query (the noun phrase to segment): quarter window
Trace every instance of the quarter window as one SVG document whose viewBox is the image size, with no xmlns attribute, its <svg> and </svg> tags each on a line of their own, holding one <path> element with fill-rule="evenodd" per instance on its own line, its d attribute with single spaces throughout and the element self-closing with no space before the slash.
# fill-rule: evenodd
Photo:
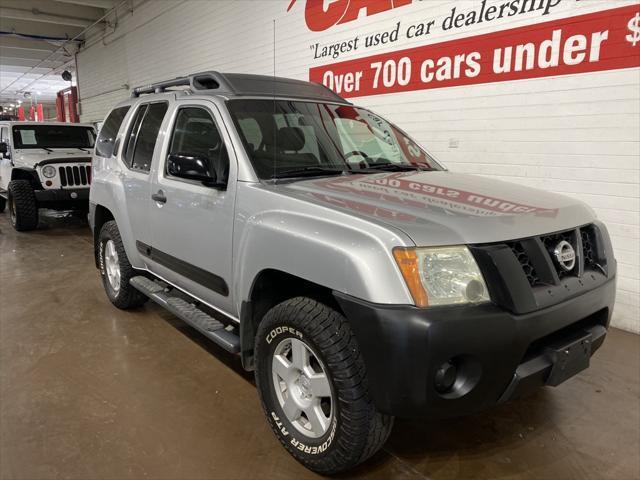
<svg viewBox="0 0 640 480">
<path fill-rule="evenodd" d="M 100 131 L 96 145 L 96 155 L 103 157 L 111 157 L 113 153 L 115 141 L 119 130 L 125 116 L 129 110 L 129 105 L 124 107 L 116 108 L 110 113 Z"/>
<path fill-rule="evenodd" d="M 136 112 L 134 117 L 126 139 L 125 140 L 125 146 L 123 152 L 123 159 L 127 166 L 131 167 L 133 155 L 135 150 L 135 145 L 142 121 L 146 113 L 149 104 L 145 104 L 140 106 Z"/>
</svg>

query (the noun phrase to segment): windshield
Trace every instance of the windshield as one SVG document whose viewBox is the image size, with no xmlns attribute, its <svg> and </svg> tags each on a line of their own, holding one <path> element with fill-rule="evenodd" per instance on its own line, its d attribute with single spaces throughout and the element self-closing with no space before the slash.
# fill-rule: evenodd
<svg viewBox="0 0 640 480">
<path fill-rule="evenodd" d="M 18 125 L 13 127 L 14 148 L 18 149 L 43 148 L 76 148 L 93 149 L 95 138 L 94 130 L 90 127 L 66 125 Z"/>
<path fill-rule="evenodd" d="M 396 127 L 368 110 L 346 105 L 277 100 L 232 100 L 228 102 L 228 108 L 257 174 L 261 179 L 282 178 L 289 176 L 339 174 L 347 171 L 367 173 L 385 169 L 442 169 L 439 165 L 410 138 Z"/>
</svg>

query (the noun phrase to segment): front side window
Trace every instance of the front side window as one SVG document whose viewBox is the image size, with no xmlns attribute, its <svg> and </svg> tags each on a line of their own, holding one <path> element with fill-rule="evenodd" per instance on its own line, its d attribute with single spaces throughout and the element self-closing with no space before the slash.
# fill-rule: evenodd
<svg viewBox="0 0 640 480">
<path fill-rule="evenodd" d="M 150 170 L 158 134 L 165 115 L 168 109 L 168 103 L 164 102 L 160 103 L 146 104 L 139 108 L 133 121 L 126 142 L 124 154 L 125 163 L 132 169 L 147 172 Z"/>
<path fill-rule="evenodd" d="M 130 106 L 124 106 L 113 110 L 109 115 L 100 130 L 96 144 L 96 155 L 107 158 L 110 158 L 113 154 L 114 146 L 117 135 L 125 116 L 129 110 Z"/>
<path fill-rule="evenodd" d="M 65 125 L 48 125 L 44 124 L 40 125 L 26 124 L 28 125 L 17 125 L 13 127 L 13 132 L 14 148 L 19 149 L 37 149 L 70 148 L 93 149 L 95 140 L 95 133 L 92 127 Z"/>
<path fill-rule="evenodd" d="M 303 173 L 317 174 L 351 172 L 369 173 L 381 170 L 442 169 L 415 141 L 399 129 L 379 116 L 367 110 L 347 105 L 275 100 L 253 100 L 230 100 L 227 104 L 237 129 L 258 176 L 263 179 L 280 178 Z"/>
<path fill-rule="evenodd" d="M 7 127 L 3 127 L 1 128 L 0 129 L 0 142 L 7 143 L 7 144 L 11 143 L 9 141 L 8 129 Z"/>
<path fill-rule="evenodd" d="M 215 173 L 216 178 L 221 180 L 227 177 L 228 172 L 210 172 L 218 166 L 228 166 L 228 154 L 222 138 L 214 120 L 210 113 L 204 109 L 196 107 L 186 107 L 179 110 L 176 118 L 169 151 L 169 155 L 183 155 L 201 159 L 206 163 L 205 168 L 211 173 Z"/>
</svg>

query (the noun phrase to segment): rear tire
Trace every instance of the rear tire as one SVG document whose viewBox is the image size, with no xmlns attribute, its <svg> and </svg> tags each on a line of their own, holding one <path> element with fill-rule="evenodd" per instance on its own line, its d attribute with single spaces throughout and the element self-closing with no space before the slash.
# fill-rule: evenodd
<svg viewBox="0 0 640 480">
<path fill-rule="evenodd" d="M 270 310 L 259 325 L 255 343 L 256 372 L 255 377 L 263 408 L 274 433 L 290 454 L 307 468 L 321 474 L 335 474 L 352 468 L 368 459 L 381 448 L 390 434 L 393 424 L 393 417 L 379 413 L 369 395 L 365 367 L 356 339 L 345 317 L 335 310 L 311 298 L 297 297 L 281 303 Z"/>
<path fill-rule="evenodd" d="M 8 199 L 10 218 L 13 227 L 18 231 L 27 231 L 35 229 L 38 224 L 38 209 L 34 191 L 29 181 L 25 180 L 12 180 L 8 186 Z"/>
<path fill-rule="evenodd" d="M 115 221 L 107 221 L 102 227 L 99 234 L 99 268 L 104 288 L 110 301 L 117 307 L 124 310 L 140 307 L 149 299 L 129 284 L 129 280 L 138 274 L 131 265 L 126 254 L 120 234 Z"/>
</svg>

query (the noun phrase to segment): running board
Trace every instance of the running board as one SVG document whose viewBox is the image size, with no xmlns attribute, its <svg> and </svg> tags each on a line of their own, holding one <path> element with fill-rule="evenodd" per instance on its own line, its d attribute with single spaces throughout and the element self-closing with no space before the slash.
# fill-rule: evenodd
<svg viewBox="0 0 640 480">
<path fill-rule="evenodd" d="M 219 346 L 232 353 L 239 353 L 240 349 L 240 337 L 231 331 L 226 329 L 224 324 L 209 315 L 181 298 L 170 295 L 162 285 L 144 276 L 136 276 L 130 279 L 130 284 L 139 291 L 164 308 L 196 329 Z"/>
</svg>

